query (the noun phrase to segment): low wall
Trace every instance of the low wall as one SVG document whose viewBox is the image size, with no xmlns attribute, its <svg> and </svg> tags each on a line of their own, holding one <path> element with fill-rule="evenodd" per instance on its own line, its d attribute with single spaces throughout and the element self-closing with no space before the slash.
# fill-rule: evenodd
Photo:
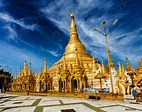
<svg viewBox="0 0 142 112">
<path fill-rule="evenodd" d="M 5 92 L 9 94 L 23 95 L 38 96 L 45 96 L 60 97 L 69 97 L 80 98 L 89 99 L 89 96 L 91 99 L 91 97 L 93 98 L 94 96 L 94 100 L 96 97 L 96 99 L 105 100 L 111 100 L 120 101 L 124 101 L 124 96 L 119 94 L 114 94 L 108 93 L 110 94 L 96 93 L 98 94 L 90 93 L 84 93 L 78 92 L 74 93 L 66 92 L 52 92 L 44 93 L 30 92 Z M 142 94 L 140 98 L 142 99 Z"/>
<path fill-rule="evenodd" d="M 8 94 L 21 95 L 25 95 L 23 96 L 28 95 L 28 92 L 5 92 Z"/>
<path fill-rule="evenodd" d="M 49 92 L 51 93 L 47 93 L 47 96 L 62 97 L 72 97 L 79 98 L 83 98 L 83 93 L 77 93 L 63 92 Z"/>
</svg>

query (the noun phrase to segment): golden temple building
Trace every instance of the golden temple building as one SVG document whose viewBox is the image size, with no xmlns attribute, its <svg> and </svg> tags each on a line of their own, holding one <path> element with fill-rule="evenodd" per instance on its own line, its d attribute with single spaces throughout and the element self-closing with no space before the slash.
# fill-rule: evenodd
<svg viewBox="0 0 142 112">
<path fill-rule="evenodd" d="M 44 67 L 38 75 L 33 74 L 31 64 L 30 65 L 30 70 L 28 70 L 27 66 L 26 61 L 24 61 L 24 65 L 20 73 L 20 75 L 15 78 L 12 84 L 12 90 L 15 91 L 25 91 L 44 92 L 48 92 L 52 91 L 57 92 L 82 92 L 84 88 L 92 87 L 99 88 L 101 92 L 103 88 L 109 88 L 110 93 L 111 91 L 110 76 L 109 72 L 110 73 L 112 74 L 112 78 L 114 90 L 115 93 L 125 94 L 129 94 L 131 93 L 130 89 L 130 85 L 134 84 L 135 86 L 142 83 L 142 58 L 140 62 L 138 69 L 135 71 L 131 65 L 129 63 L 127 58 L 126 63 L 126 69 L 125 71 L 124 66 L 119 63 L 118 64 L 118 71 L 115 70 L 113 61 L 112 60 L 110 53 L 109 52 L 110 67 L 110 71 L 107 66 L 106 68 L 104 65 L 103 60 L 100 64 L 97 59 L 94 58 L 94 56 L 90 56 L 87 52 L 84 45 L 81 42 L 78 36 L 78 34 L 75 22 L 74 14 L 72 12 L 70 16 L 71 21 L 70 28 L 70 39 L 66 47 L 63 55 L 51 68 L 47 68 L 46 58 L 45 60 L 44 58 Z M 129 83 L 131 82 L 131 79 L 133 83 Z"/>
<path fill-rule="evenodd" d="M 11 85 L 11 89 L 14 91 L 33 91 L 35 86 L 35 78 L 32 71 L 32 66 L 30 62 L 30 70 L 28 70 L 27 63 L 25 59 L 24 64 L 24 65 L 20 71 L 19 77 L 17 73 L 16 74 L 16 78 L 14 80 Z"/>
</svg>

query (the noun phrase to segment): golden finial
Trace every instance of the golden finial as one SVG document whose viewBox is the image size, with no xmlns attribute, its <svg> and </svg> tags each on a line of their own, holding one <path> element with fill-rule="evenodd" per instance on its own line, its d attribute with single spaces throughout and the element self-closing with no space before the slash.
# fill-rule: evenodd
<svg viewBox="0 0 142 112">
<path fill-rule="evenodd" d="M 26 60 L 24 60 L 24 67 L 25 69 L 27 65 L 26 64 Z"/>
<path fill-rule="evenodd" d="M 44 58 L 44 70 L 45 74 L 47 71 L 47 67 L 46 58 Z"/>
<path fill-rule="evenodd" d="M 32 64 L 30 62 L 30 73 L 32 73 Z"/>
<path fill-rule="evenodd" d="M 74 13 L 71 13 L 70 18 L 73 19 L 74 19 Z"/>
</svg>

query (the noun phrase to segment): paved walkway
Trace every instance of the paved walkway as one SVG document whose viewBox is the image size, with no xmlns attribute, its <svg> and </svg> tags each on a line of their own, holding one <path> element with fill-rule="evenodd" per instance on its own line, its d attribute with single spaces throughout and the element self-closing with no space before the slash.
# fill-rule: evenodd
<svg viewBox="0 0 142 112">
<path fill-rule="evenodd" d="M 58 97 L 54 97 L 28 96 L 20 96 L 8 94 L 0 94 L 0 112 L 142 112 L 142 103 L 132 103 L 129 101 L 120 102 L 116 101 L 111 101 L 93 100 L 88 100 L 76 98 Z"/>
</svg>

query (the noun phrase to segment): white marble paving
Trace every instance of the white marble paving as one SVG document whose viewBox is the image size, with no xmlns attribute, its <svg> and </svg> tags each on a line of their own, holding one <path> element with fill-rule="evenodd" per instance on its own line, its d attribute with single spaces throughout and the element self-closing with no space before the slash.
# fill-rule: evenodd
<svg viewBox="0 0 142 112">
<path fill-rule="evenodd" d="M 28 96 L 20 96 L 15 98 L 9 99 L 12 100 L 24 100 L 30 97 Z"/>
<path fill-rule="evenodd" d="M 1 98 L 0 101 L 2 101 L 10 99 L 11 98 Z"/>
<path fill-rule="evenodd" d="M 62 104 L 57 100 L 52 100 L 54 101 L 48 100 L 41 100 L 38 105 L 39 106 L 49 105 L 53 105 Z"/>
<path fill-rule="evenodd" d="M 118 103 L 117 102 L 109 101 L 104 101 L 98 100 L 100 101 L 93 100 L 95 101 L 91 100 L 90 101 L 86 101 L 86 103 L 88 103 L 96 107 L 110 106 L 113 105 L 118 105 Z"/>
<path fill-rule="evenodd" d="M 100 108 L 103 110 L 107 112 L 142 112 L 142 111 L 136 110 L 137 109 L 132 109 L 127 107 L 119 106 L 112 106 L 114 107 L 110 107 Z"/>
<path fill-rule="evenodd" d="M 61 110 L 68 109 L 73 109 L 77 112 L 97 112 L 87 107 L 82 104 L 76 104 L 74 105 L 69 105 L 59 106 L 49 107 L 45 107 L 43 108 L 43 112 L 61 112 Z"/>
<path fill-rule="evenodd" d="M 3 102 L 0 98 L 0 103 L 2 103 Z"/>
<path fill-rule="evenodd" d="M 65 98 L 59 97 L 42 97 L 42 100 L 58 100 L 63 99 Z"/>
<path fill-rule="evenodd" d="M 80 99 L 71 99 L 65 98 L 67 99 L 62 99 L 62 102 L 66 104 L 67 103 L 75 103 L 82 102 L 86 102 L 84 100 Z"/>
<path fill-rule="evenodd" d="M 136 104 L 124 103 L 122 104 L 121 102 L 119 105 L 125 106 L 138 109 L 142 109 L 142 104 Z"/>
<path fill-rule="evenodd" d="M 18 106 L 17 108 L 13 108 L 3 111 L 6 112 L 33 112 L 35 108 L 36 107 L 31 105 L 38 99 L 42 99 L 41 100 L 37 106 L 44 106 L 43 108 L 43 112 L 61 112 L 61 110 L 68 109 L 73 109 L 77 112 L 95 112 L 95 111 L 89 108 L 82 104 L 69 104 L 70 103 L 74 103 L 85 102 L 95 107 L 98 107 L 105 111 L 110 112 L 141 112 L 137 110 L 131 110 L 131 108 L 140 109 L 142 110 L 142 102 L 139 104 L 130 104 L 130 102 L 123 101 L 125 102 L 119 101 L 111 101 L 95 100 L 91 99 L 89 100 L 76 98 L 62 97 L 55 97 L 37 96 L 16 96 L 18 97 L 14 98 L 9 97 L 6 102 L 2 103 L 6 98 L 3 98 L 3 100 L 0 99 L 0 111 L 2 111 L 2 108 L 7 107 L 14 107 Z M 3 94 L 2 96 L 4 97 L 9 96 L 15 96 L 13 95 Z M 59 105 L 62 104 L 58 101 L 61 100 L 64 104 L 68 104 L 69 105 Z M 12 104 L 15 102 L 21 102 L 23 103 Z M 28 106 L 26 107 L 19 107 L 21 106 Z M 57 105 L 58 106 L 53 106 L 53 105 Z M 105 106 L 109 106 L 110 107 L 105 107 Z"/>
<path fill-rule="evenodd" d="M 4 112 L 33 112 L 34 111 L 36 107 L 34 106 L 30 107 L 25 107 L 13 108 L 2 111 Z"/>
<path fill-rule="evenodd" d="M 29 98 L 29 100 L 34 99 L 41 99 L 43 97 L 39 96 L 29 96 L 28 100 Z"/>
<path fill-rule="evenodd" d="M 0 108 L 5 107 L 9 107 L 22 106 L 32 105 L 32 103 L 36 100 L 21 100 L 17 101 L 8 101 L 0 104 Z M 16 102 L 23 102 L 21 103 L 13 104 Z"/>
</svg>

